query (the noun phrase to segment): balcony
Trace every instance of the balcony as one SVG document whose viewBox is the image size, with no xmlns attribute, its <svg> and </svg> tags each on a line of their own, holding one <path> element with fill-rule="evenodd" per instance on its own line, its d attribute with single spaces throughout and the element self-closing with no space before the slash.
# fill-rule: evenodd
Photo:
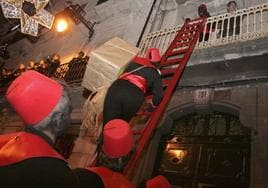
<svg viewBox="0 0 268 188">
<path fill-rule="evenodd" d="M 252 42 L 256 43 L 257 40 L 265 44 L 260 44 L 258 45 L 260 49 L 255 49 L 255 51 L 258 54 L 260 50 L 267 49 L 265 40 L 258 40 L 268 37 L 268 3 L 266 3 L 244 9 L 238 10 L 232 15 L 228 13 L 222 14 L 208 18 L 203 31 L 200 35 L 199 41 L 197 43 L 191 59 L 189 65 L 198 64 L 203 61 L 208 62 L 218 61 L 227 58 L 220 56 L 225 56 L 236 51 L 231 48 L 242 49 L 241 45 L 252 46 Z M 168 28 L 147 34 L 141 41 L 139 45 L 141 55 L 143 55 L 148 47 L 158 47 L 162 55 L 166 50 L 182 26 L 182 24 L 171 28 Z M 76 70 L 70 70 L 68 67 L 68 63 L 60 65 L 60 71 L 55 74 L 56 77 L 64 79 L 64 76 L 67 72 L 72 73 L 66 82 L 70 83 L 81 82 L 85 71 L 85 64 L 72 67 Z M 255 52 L 249 48 L 243 47 L 247 49 L 242 56 L 246 56 L 250 53 Z M 232 45 L 232 47 L 225 48 L 229 45 Z M 240 50 L 236 53 L 242 53 Z M 213 55 L 206 55 L 210 53 Z M 203 56 L 202 53 L 206 53 Z M 245 43 L 249 42 L 249 44 Z"/>
<path fill-rule="evenodd" d="M 264 38 L 268 36 L 268 3 L 262 4 L 244 9 L 238 10 L 233 14 L 226 13 L 211 17 L 208 18 L 205 25 L 203 33 L 199 36 L 201 37 L 195 48 L 195 51 L 210 48 L 248 41 Z M 146 49 L 150 47 L 155 47 L 159 48 L 162 54 L 164 53 L 182 26 L 183 25 L 179 25 L 171 28 L 168 28 L 147 34 L 140 42 L 139 47 L 141 50 L 140 54 L 144 54 Z"/>
</svg>

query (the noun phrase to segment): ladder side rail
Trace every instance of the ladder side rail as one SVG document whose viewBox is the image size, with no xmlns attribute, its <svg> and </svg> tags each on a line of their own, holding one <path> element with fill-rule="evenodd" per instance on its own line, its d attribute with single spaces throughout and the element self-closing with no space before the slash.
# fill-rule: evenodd
<svg viewBox="0 0 268 188">
<path fill-rule="evenodd" d="M 169 54 L 174 48 L 174 44 L 180 36 L 183 36 L 183 34 L 187 28 L 189 24 L 190 24 L 197 21 L 198 22 L 196 26 L 200 28 L 196 30 L 194 34 L 194 39 L 193 39 L 188 51 L 184 54 L 184 61 L 180 63 L 171 80 L 172 80 L 165 90 L 163 98 L 160 104 L 157 108 L 151 115 L 148 120 L 138 142 L 135 152 L 124 169 L 123 173 L 129 178 L 134 168 L 136 163 L 141 155 L 144 148 L 148 142 L 151 135 L 156 126 L 161 118 L 161 116 L 164 112 L 170 100 L 174 90 L 181 76 L 186 64 L 188 61 L 191 55 L 199 36 L 199 34 L 202 29 L 204 24 L 204 20 L 197 19 L 195 20 L 194 20 L 184 24 L 184 25 L 175 38 L 171 44 L 168 49 L 162 57 L 160 65 L 164 64 L 167 59 Z"/>
</svg>

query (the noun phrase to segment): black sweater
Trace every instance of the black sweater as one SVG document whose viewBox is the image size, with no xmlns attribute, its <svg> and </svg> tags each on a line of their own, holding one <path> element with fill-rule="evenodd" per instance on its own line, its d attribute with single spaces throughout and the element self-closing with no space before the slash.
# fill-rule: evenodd
<svg viewBox="0 0 268 188">
<path fill-rule="evenodd" d="M 163 95 L 163 91 L 160 73 L 158 71 L 156 68 L 149 67 L 145 67 L 132 73 L 131 74 L 139 75 L 139 76 L 143 77 L 146 81 L 146 92 L 152 92 L 153 96 L 152 103 L 153 101 L 153 105 L 157 106 L 161 102 Z M 130 62 L 124 71 L 124 73 L 126 73 L 134 70 L 143 65 L 134 62 Z"/>
</svg>

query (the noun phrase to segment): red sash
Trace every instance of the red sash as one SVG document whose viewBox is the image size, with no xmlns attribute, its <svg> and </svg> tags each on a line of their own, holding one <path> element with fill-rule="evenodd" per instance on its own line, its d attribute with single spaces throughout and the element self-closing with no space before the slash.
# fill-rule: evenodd
<svg viewBox="0 0 268 188">
<path fill-rule="evenodd" d="M 124 73 L 118 78 L 126 80 L 135 85 L 144 93 L 146 93 L 146 79 L 141 76 L 134 74 L 126 72 L 127 73 Z M 136 56 L 133 60 L 135 63 L 148 67 L 155 68 L 150 62 L 148 59 Z"/>
<path fill-rule="evenodd" d="M 58 153 L 44 140 L 40 137 L 36 135 L 30 133 L 22 132 L 18 132 L 16 133 L 7 134 L 3 135 L 0 135 L 0 166 L 4 166 L 16 163 L 30 158 L 43 157 L 48 157 L 60 159 L 65 161 L 65 159 Z"/>
<path fill-rule="evenodd" d="M 126 80 L 135 85 L 144 93 L 146 93 L 146 80 L 142 77 L 138 75 L 132 74 L 124 73 L 118 78 L 125 80 Z"/>
</svg>

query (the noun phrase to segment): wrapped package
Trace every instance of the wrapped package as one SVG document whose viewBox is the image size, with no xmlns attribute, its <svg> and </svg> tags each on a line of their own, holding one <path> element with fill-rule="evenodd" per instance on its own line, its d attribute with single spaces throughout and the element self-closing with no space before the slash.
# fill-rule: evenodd
<svg viewBox="0 0 268 188">
<path fill-rule="evenodd" d="M 132 60 L 138 53 L 139 49 L 125 41 L 117 37 L 115 37 L 105 43 L 96 49 L 92 51 L 90 55 L 90 59 L 87 65 L 86 71 L 81 85 L 91 91 L 94 91 L 99 88 L 105 85 L 109 85 L 117 78 L 119 70 Z"/>
</svg>

